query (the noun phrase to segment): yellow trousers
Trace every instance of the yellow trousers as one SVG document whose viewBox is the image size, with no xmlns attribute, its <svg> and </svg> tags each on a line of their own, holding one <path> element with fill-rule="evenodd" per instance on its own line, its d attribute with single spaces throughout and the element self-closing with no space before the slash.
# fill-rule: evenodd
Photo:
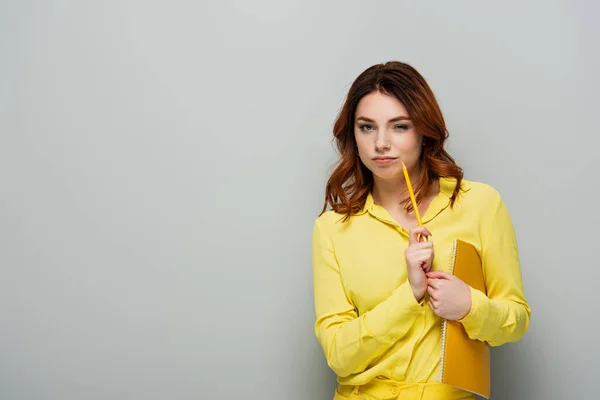
<svg viewBox="0 0 600 400">
<path fill-rule="evenodd" d="M 334 400 L 345 400 L 343 399 L 356 400 L 360 399 L 367 400 L 474 400 L 475 398 L 473 394 L 455 388 L 448 385 L 433 382 L 429 383 L 417 383 L 397 382 L 392 380 L 376 378 L 365 385 L 356 386 L 338 385 L 334 398 Z"/>
</svg>

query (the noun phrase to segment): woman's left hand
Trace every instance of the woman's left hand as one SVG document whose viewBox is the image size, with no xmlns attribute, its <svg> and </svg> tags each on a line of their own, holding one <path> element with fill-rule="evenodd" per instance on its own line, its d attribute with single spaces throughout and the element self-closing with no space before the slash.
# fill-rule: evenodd
<svg viewBox="0 0 600 400">
<path fill-rule="evenodd" d="M 459 320 L 465 317 L 470 311 L 472 306 L 470 289 L 468 285 L 455 276 L 442 271 L 432 271 L 427 273 L 428 283 L 427 291 L 430 297 L 429 305 L 435 314 L 444 319 L 449 320 Z"/>
</svg>

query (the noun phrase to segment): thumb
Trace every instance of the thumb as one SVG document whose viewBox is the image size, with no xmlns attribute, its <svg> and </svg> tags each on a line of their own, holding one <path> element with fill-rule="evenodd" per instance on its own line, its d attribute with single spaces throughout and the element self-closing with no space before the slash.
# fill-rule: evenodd
<svg viewBox="0 0 600 400">
<path fill-rule="evenodd" d="M 454 276 L 443 271 L 431 271 L 427 273 L 426 274 L 428 278 L 439 279 L 445 279 L 449 280 L 453 278 Z"/>
</svg>

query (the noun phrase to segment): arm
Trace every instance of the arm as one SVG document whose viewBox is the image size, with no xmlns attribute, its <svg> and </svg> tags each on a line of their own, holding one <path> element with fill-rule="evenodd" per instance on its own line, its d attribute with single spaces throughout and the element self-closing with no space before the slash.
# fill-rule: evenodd
<svg viewBox="0 0 600 400">
<path fill-rule="evenodd" d="M 315 333 L 323 349 L 329 366 L 339 376 L 344 377 L 364 371 L 372 361 L 380 356 L 406 334 L 424 308 L 416 301 L 409 282 L 402 283 L 390 297 L 369 311 L 359 316 L 356 309 L 346 295 L 331 239 L 321 225 L 321 221 L 317 220 L 314 227 L 312 244 L 315 310 L 316 314 Z"/>
<path fill-rule="evenodd" d="M 498 346 L 508 342 L 515 342 L 522 338 L 528 329 L 531 312 L 524 294 L 517 244 L 513 226 L 507 209 L 500 195 L 496 193 L 495 211 L 487 215 L 483 216 L 481 224 L 482 236 L 482 261 L 487 291 L 487 295 L 470 287 L 472 304 L 470 311 L 461 321 L 470 338 L 488 342 L 492 346 Z"/>
</svg>

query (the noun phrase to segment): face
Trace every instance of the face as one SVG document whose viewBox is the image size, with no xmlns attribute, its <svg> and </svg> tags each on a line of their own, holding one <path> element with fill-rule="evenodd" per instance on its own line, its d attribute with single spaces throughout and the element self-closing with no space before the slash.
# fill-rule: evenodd
<svg viewBox="0 0 600 400">
<path fill-rule="evenodd" d="M 375 178 L 386 180 L 403 179 L 402 160 L 409 170 L 418 165 L 422 146 L 422 136 L 415 131 L 414 126 L 404 105 L 395 98 L 378 92 L 373 92 L 361 99 L 356 110 L 354 132 L 360 158 L 366 167 L 373 173 Z"/>
</svg>

